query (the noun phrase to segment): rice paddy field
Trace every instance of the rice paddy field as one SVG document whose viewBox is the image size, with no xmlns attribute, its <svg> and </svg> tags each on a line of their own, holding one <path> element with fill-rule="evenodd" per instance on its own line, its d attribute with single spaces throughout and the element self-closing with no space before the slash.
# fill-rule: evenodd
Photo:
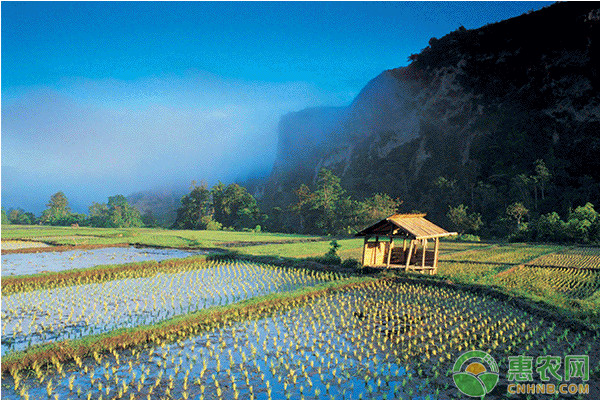
<svg viewBox="0 0 600 400">
<path fill-rule="evenodd" d="M 3 255 L 1 260 L 2 270 L 2 276 L 34 274 L 92 267 L 99 265 L 119 264 L 152 260 L 159 261 L 174 258 L 184 258 L 192 255 L 207 254 L 207 251 L 195 250 L 190 251 L 174 249 L 140 248 L 130 247 L 113 247 L 96 249 L 30 253 L 15 253 Z"/>
<path fill-rule="evenodd" d="M 600 249 L 554 245 L 442 242 L 438 276 L 426 278 L 415 274 L 395 274 L 391 271 L 369 276 L 341 273 L 329 266 L 318 269 L 304 269 L 300 260 L 327 252 L 329 241 L 279 236 L 279 240 L 228 240 L 222 235 L 223 249 L 235 249 L 236 257 L 181 257 L 150 263 L 92 267 L 85 273 L 95 279 L 70 278 L 81 265 L 64 250 L 59 273 L 13 276 L 2 280 L 2 398 L 11 399 L 368 399 L 465 399 L 453 381 L 453 365 L 459 356 L 469 350 L 486 351 L 498 364 L 500 381 L 484 398 L 600 399 L 600 335 L 598 313 L 600 306 Z M 588 356 L 589 379 L 571 378 L 574 383 L 587 385 L 588 393 L 510 395 L 508 387 L 509 356 L 541 357 Z M 340 239 L 342 259 L 360 259 L 362 239 Z M 6 257 L 18 255 L 35 267 L 49 252 L 2 255 L 3 277 Z M 284 267 L 258 261 L 263 257 L 298 259 L 298 265 Z M 103 249 L 112 252 L 128 247 Z M 26 283 L 10 286 L 15 280 Z"/>
</svg>

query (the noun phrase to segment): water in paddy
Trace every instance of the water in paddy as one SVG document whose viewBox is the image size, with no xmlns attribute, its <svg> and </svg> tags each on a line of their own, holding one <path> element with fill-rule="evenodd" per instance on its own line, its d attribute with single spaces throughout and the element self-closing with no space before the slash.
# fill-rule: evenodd
<svg viewBox="0 0 600 400">
<path fill-rule="evenodd" d="M 160 261 L 173 258 L 182 258 L 194 255 L 207 253 L 202 251 L 188 251 L 176 249 L 167 249 L 124 247 L 112 247 L 88 250 L 77 250 L 58 252 L 22 253 L 1 255 L 1 276 L 20 275 L 26 275 L 47 272 L 61 271 L 70 269 L 87 268 L 99 265 L 119 264 L 146 261 Z"/>
<path fill-rule="evenodd" d="M 147 346 L 106 355 L 86 361 L 87 370 L 72 371 L 66 366 L 64 377 L 55 372 L 46 377 L 41 386 L 34 377 L 21 384 L 31 386 L 26 390 L 31 398 L 47 397 L 47 383 L 52 379 L 53 393 L 61 398 L 71 396 L 76 398 L 78 387 L 84 397 L 91 391 L 91 398 L 113 398 L 121 393 L 124 397 L 149 398 L 234 399 L 280 399 L 321 398 L 348 399 L 397 398 L 401 395 L 423 400 L 431 391 L 423 381 L 418 381 L 393 354 L 382 333 L 348 312 L 347 305 L 357 306 L 364 298 L 353 293 L 318 298 L 313 304 L 277 313 L 269 318 L 228 324 L 193 338 L 176 343 Z M 4 394 L 10 398 L 15 394 L 7 381 Z M 367 337 L 374 346 L 364 346 L 360 337 Z M 128 393 L 122 392 L 126 386 Z"/>
<path fill-rule="evenodd" d="M 265 399 L 436 399 L 463 398 L 454 385 L 449 371 L 458 356 L 470 348 L 486 349 L 499 362 L 501 383 L 485 398 L 496 399 L 506 398 L 507 356 L 523 354 L 534 357 L 541 355 L 589 354 L 592 374 L 600 372 L 600 333 L 572 331 L 494 298 L 444 288 L 380 281 L 359 287 L 348 288 L 294 305 L 276 306 L 270 315 L 236 322 L 230 321 L 205 330 L 195 336 L 177 342 L 152 344 L 94 355 L 75 364 L 57 365 L 48 371 L 41 369 L 19 377 L 18 383 L 7 373 L 2 380 L 3 399 L 60 397 L 65 398 L 102 398 Z M 597 387 L 590 385 L 590 398 L 599 398 Z"/>
<path fill-rule="evenodd" d="M 159 273 L 151 277 L 120 280 L 18 293 L 2 297 L 2 354 L 16 350 L 23 350 L 35 344 L 80 337 L 105 332 L 119 328 L 151 324 L 178 315 L 218 305 L 225 305 L 253 297 L 278 292 L 283 292 L 339 278 L 337 274 L 321 273 L 313 271 L 285 269 L 248 262 L 222 262 L 197 263 L 183 271 L 175 273 Z"/>
</svg>

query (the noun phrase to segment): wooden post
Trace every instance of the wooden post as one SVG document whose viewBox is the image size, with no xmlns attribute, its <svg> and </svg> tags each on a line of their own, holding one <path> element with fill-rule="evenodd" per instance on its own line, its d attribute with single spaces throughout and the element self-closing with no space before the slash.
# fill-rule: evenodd
<svg viewBox="0 0 600 400">
<path fill-rule="evenodd" d="M 414 246 L 414 242 L 412 239 L 410 245 L 409 250 L 406 261 L 406 271 L 410 270 L 409 269 L 409 265 L 412 257 L 412 254 Z"/>
<path fill-rule="evenodd" d="M 368 236 L 365 236 L 364 241 L 363 252 L 361 262 L 364 267 L 365 265 L 366 254 L 367 250 Z"/>
<path fill-rule="evenodd" d="M 427 243 L 427 239 L 423 239 L 422 242 L 422 266 L 424 272 L 426 256 Z"/>
<path fill-rule="evenodd" d="M 378 254 L 380 249 L 379 236 L 376 236 L 375 245 L 373 253 L 373 265 L 377 265 Z"/>
<path fill-rule="evenodd" d="M 391 267 L 390 266 L 391 256 L 393 245 L 393 236 L 390 236 L 390 240 L 388 248 L 387 261 L 387 268 Z"/>
<path fill-rule="evenodd" d="M 434 267 L 433 273 L 436 274 L 437 272 L 438 257 L 439 249 L 439 245 L 440 239 L 438 238 L 435 239 L 434 254 L 433 268 Z"/>
</svg>

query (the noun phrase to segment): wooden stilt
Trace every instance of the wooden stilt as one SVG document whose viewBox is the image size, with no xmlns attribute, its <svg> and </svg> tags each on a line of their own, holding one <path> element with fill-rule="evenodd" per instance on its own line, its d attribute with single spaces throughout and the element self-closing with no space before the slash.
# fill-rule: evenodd
<svg viewBox="0 0 600 400">
<path fill-rule="evenodd" d="M 427 239 L 423 239 L 422 242 L 422 267 L 424 271 L 426 258 L 427 243 Z"/>
<path fill-rule="evenodd" d="M 410 262 L 412 257 L 412 254 L 414 246 L 414 242 L 412 239 L 411 241 L 406 261 L 406 266 L 405 270 L 408 271 L 409 269 Z"/>
<path fill-rule="evenodd" d="M 368 242 L 368 238 L 369 237 L 365 236 L 364 241 L 362 257 L 361 262 L 362 265 L 365 266 L 366 255 Z"/>
<path fill-rule="evenodd" d="M 440 241 L 439 238 L 436 238 L 435 240 L 434 253 L 434 258 L 433 265 L 434 269 L 433 270 L 433 274 L 436 274 L 437 272 L 438 257 L 439 251 L 439 245 Z"/>
<path fill-rule="evenodd" d="M 388 248 L 387 261 L 387 268 L 391 267 L 390 266 L 391 257 L 393 246 L 393 236 L 390 236 L 390 240 Z"/>
</svg>

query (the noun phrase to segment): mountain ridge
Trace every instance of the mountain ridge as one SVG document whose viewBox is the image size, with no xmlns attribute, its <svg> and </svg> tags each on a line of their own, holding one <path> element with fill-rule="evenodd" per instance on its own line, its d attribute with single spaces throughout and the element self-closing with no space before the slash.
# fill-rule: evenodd
<svg viewBox="0 0 600 400">
<path fill-rule="evenodd" d="M 317 162 L 296 157 L 290 165 L 303 165 L 311 170 L 311 175 L 301 178 L 282 160 L 278 160 L 266 186 L 263 202 L 266 207 L 287 207 L 294 199 L 289 196 L 278 196 L 273 193 L 293 192 L 300 181 L 311 183 L 321 167 L 329 168 L 342 178 L 342 185 L 359 200 L 380 191 L 405 200 L 405 206 L 430 211 L 434 219 L 443 220 L 449 201 L 439 201 L 435 182 L 440 176 L 456 182 L 454 202 L 463 201 L 478 211 L 503 210 L 510 201 L 521 200 L 531 203 L 530 196 L 514 196 L 513 180 L 521 174 L 531 174 L 535 161 L 541 159 L 548 165 L 554 177 L 556 201 L 540 206 L 536 211 L 542 212 L 553 207 L 562 210 L 584 201 L 597 192 L 600 199 L 600 114 L 598 45 L 600 12 L 592 3 L 557 3 L 544 9 L 472 30 L 461 28 L 438 39 L 432 38 L 426 48 L 410 57 L 411 62 L 408 66 L 385 71 L 368 83 L 344 112 L 337 125 L 323 133 L 331 138 L 323 148 Z M 491 186 L 500 194 L 495 204 L 477 204 L 475 188 Z M 290 154 L 303 154 L 289 149 Z"/>
</svg>

